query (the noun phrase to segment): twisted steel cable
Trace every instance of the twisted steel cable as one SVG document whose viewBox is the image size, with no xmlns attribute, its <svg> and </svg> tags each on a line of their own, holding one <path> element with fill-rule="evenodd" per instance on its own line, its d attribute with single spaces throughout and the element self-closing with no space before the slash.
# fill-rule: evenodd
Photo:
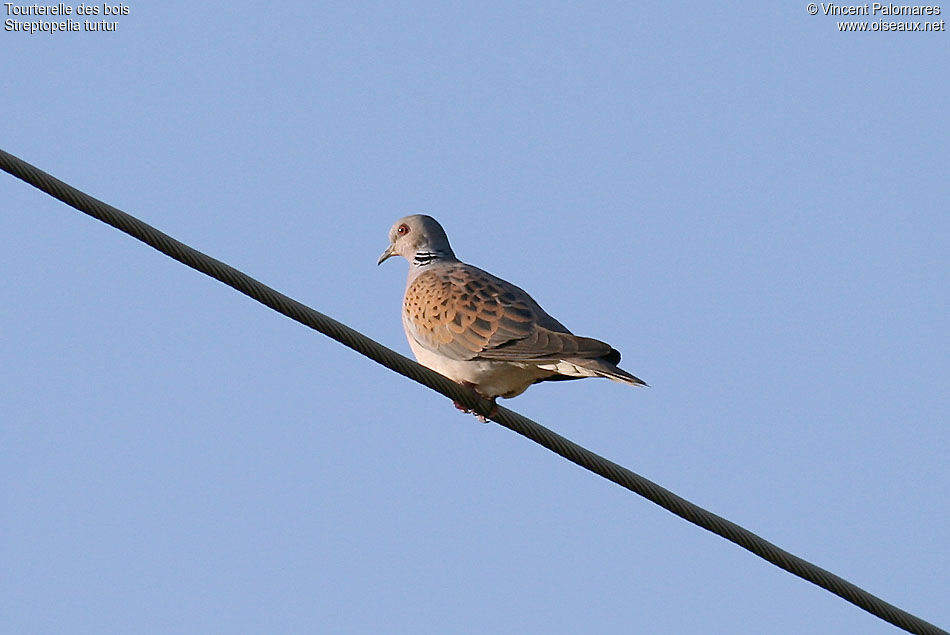
<svg viewBox="0 0 950 635">
<path fill-rule="evenodd" d="M 138 219 L 75 188 L 7 152 L 0 150 L 0 168 L 82 212 L 108 224 L 158 250 L 176 260 L 216 279 L 257 301 L 299 322 L 324 334 L 392 370 L 424 385 L 515 432 L 526 437 L 574 463 L 642 496 L 678 516 L 726 539 L 789 572 L 833 593 L 864 610 L 906 631 L 922 635 L 950 634 L 934 625 L 887 602 L 852 583 L 783 549 L 748 530 L 681 497 L 644 477 L 585 448 L 520 414 L 503 407 L 494 410 L 492 403 L 441 375 L 391 350 L 349 327 L 281 293 L 226 264 L 186 245 Z"/>
</svg>

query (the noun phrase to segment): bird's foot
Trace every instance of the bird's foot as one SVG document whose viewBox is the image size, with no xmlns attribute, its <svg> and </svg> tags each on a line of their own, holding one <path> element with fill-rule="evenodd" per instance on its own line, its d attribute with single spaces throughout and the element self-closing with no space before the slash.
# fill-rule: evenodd
<svg viewBox="0 0 950 635">
<path fill-rule="evenodd" d="M 498 406 L 496 402 L 496 397 L 490 398 L 492 407 L 487 417 L 472 410 L 453 400 L 453 405 L 459 410 L 465 413 L 474 415 L 481 423 L 488 423 L 488 417 L 493 417 L 498 411 Z M 475 385 L 469 382 L 460 382 L 460 384 L 470 389 L 478 396 L 482 398 L 488 398 L 479 393 L 476 388 Z"/>
</svg>

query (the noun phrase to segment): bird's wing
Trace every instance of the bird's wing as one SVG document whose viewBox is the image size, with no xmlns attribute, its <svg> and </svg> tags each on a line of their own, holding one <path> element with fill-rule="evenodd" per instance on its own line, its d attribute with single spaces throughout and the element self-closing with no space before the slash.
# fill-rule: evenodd
<svg viewBox="0 0 950 635">
<path fill-rule="evenodd" d="M 404 300 L 404 322 L 408 335 L 427 349 L 454 360 L 469 360 L 480 359 L 506 361 L 540 362 L 566 358 L 598 358 L 612 353 L 609 345 L 594 339 L 575 336 L 548 314 L 523 290 L 482 270 L 463 263 L 452 263 L 431 268 L 414 279 L 407 288 Z"/>
</svg>

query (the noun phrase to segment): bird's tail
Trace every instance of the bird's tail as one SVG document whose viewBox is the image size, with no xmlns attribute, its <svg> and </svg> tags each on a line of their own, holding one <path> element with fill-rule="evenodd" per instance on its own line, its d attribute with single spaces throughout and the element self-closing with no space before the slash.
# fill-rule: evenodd
<svg viewBox="0 0 950 635">
<path fill-rule="evenodd" d="M 644 381 L 620 368 L 610 360 L 602 358 L 569 358 L 560 360 L 555 364 L 540 366 L 557 372 L 565 378 L 602 377 L 618 382 L 636 386 L 649 386 Z"/>
</svg>

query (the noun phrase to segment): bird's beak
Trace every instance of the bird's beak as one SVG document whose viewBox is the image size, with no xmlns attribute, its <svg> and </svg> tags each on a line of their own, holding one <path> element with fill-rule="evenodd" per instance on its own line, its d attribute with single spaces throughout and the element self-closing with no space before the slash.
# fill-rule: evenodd
<svg viewBox="0 0 950 635">
<path fill-rule="evenodd" d="M 392 243 L 381 255 L 378 260 L 377 265 L 379 265 L 389 258 L 395 255 L 394 246 Z"/>
</svg>

